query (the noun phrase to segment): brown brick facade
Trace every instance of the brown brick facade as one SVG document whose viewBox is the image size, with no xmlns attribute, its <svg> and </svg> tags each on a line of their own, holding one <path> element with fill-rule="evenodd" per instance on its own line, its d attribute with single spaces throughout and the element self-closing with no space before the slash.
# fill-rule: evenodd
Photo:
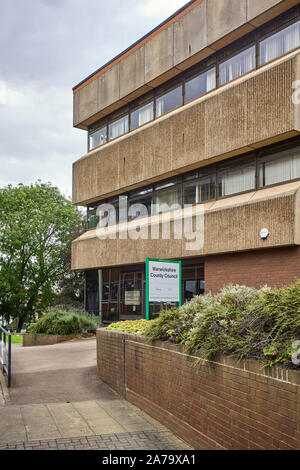
<svg viewBox="0 0 300 470">
<path fill-rule="evenodd" d="M 300 278 L 300 246 L 284 248 L 261 250 L 212 256 L 205 258 L 205 278 L 206 292 L 216 293 L 224 286 L 230 283 L 235 284 L 246 285 L 250 287 L 259 288 L 265 285 L 272 287 L 281 287 L 293 283 L 295 280 Z"/>
<path fill-rule="evenodd" d="M 262 369 L 260 365 L 254 361 L 244 361 L 238 362 L 234 359 L 222 357 L 215 361 L 203 365 L 197 364 L 197 358 L 185 355 L 180 346 L 160 342 L 150 345 L 144 338 L 112 332 L 102 329 L 97 331 L 97 345 L 98 367 L 100 377 L 128 400 L 144 410 L 197 449 L 300 449 L 300 372 L 280 369 Z"/>
</svg>

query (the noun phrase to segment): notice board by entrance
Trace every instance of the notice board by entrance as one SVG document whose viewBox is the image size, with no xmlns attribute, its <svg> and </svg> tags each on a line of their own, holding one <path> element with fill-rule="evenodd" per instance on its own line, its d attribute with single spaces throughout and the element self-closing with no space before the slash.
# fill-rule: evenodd
<svg viewBox="0 0 300 470">
<path fill-rule="evenodd" d="M 146 318 L 150 320 L 149 302 L 178 303 L 180 307 L 182 302 L 181 289 L 181 261 L 174 261 L 154 259 L 146 258 Z"/>
</svg>

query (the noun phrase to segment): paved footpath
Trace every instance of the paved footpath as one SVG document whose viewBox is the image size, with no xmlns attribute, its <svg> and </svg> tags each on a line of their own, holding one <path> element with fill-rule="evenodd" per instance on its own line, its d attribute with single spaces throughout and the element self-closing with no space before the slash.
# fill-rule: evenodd
<svg viewBox="0 0 300 470">
<path fill-rule="evenodd" d="M 188 445 L 178 439 L 161 424 L 139 409 L 120 397 L 98 378 L 96 366 L 96 348 L 95 339 L 65 343 L 60 345 L 25 348 L 18 345 L 13 345 L 12 386 L 9 392 L 9 399 L 4 403 L 0 396 L 0 449 L 28 449 L 38 450 L 62 449 L 137 450 L 178 450 L 191 449 Z"/>
</svg>

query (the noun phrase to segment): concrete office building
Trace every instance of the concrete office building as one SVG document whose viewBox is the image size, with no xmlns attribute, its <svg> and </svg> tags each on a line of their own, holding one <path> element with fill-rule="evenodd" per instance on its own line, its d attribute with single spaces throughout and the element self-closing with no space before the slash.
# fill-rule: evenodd
<svg viewBox="0 0 300 470">
<path fill-rule="evenodd" d="M 224 284 L 235 283 L 256 287 L 286 285 L 300 277 L 300 8 L 298 0 L 194 0 L 184 6 L 172 16 L 74 88 L 74 126 L 88 132 L 88 152 L 73 165 L 73 204 L 87 207 L 88 223 L 86 232 L 72 243 L 72 269 L 86 272 L 85 291 L 85 307 L 87 311 L 101 314 L 104 321 L 145 317 L 145 261 L 147 257 L 182 261 L 182 295 L 184 300 L 205 292 L 217 292 Z M 192 204 L 194 209 L 203 211 L 203 243 L 197 250 L 187 251 L 185 240 L 176 238 L 171 230 L 171 239 L 149 237 L 133 239 L 122 237 L 127 217 L 121 216 L 119 195 L 130 204 L 143 204 L 147 212 L 129 214 L 128 219 L 136 222 L 138 216 L 146 228 L 163 216 L 154 212 L 152 204 Z M 117 210 L 108 223 L 116 238 L 98 239 L 96 227 L 99 220 L 98 206 L 105 202 Z M 181 213 L 179 209 L 170 211 L 171 228 Z M 158 308 L 153 304 L 152 313 Z"/>
</svg>

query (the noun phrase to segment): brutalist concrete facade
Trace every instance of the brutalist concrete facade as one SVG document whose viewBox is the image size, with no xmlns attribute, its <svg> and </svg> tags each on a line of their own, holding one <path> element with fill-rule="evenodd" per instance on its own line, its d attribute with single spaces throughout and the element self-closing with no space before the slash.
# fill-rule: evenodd
<svg viewBox="0 0 300 470">
<path fill-rule="evenodd" d="M 270 147 L 295 141 L 295 145 L 300 143 L 300 106 L 292 100 L 296 81 L 300 79 L 300 51 L 298 47 L 180 107 L 88 152 L 73 165 L 73 203 L 83 207 L 149 185 L 221 162 L 226 162 Z M 289 14 L 300 2 L 293 0 L 196 0 L 189 3 L 161 25 L 74 88 L 74 126 L 86 130 L 103 118 L 111 116 L 116 110 L 124 109 L 148 93 L 170 82 L 225 48 L 242 43 L 248 36 L 264 29 L 271 21 L 280 23 L 282 15 Z M 285 182 L 200 204 L 203 215 L 204 242 L 201 248 L 192 253 L 187 250 L 184 241 L 171 236 L 171 240 L 155 239 L 98 239 L 96 229 L 89 230 L 72 243 L 72 266 L 74 270 L 95 271 L 143 267 L 147 257 L 167 259 L 197 260 L 209 268 L 210 258 L 217 265 L 216 256 L 220 256 L 219 274 L 214 282 L 211 269 L 205 291 L 216 291 L 223 286 L 217 280 L 227 278 L 222 271 L 229 264 L 222 261 L 226 255 L 265 250 L 264 263 L 256 267 L 265 273 L 265 284 L 278 286 L 278 277 L 269 269 L 268 258 L 275 249 L 295 250 L 293 271 L 295 278 L 300 277 L 299 245 L 300 241 L 300 177 Z M 240 284 L 253 285 L 252 277 L 248 279 L 245 270 L 241 270 Z M 259 235 L 262 228 L 268 228 L 269 236 L 265 240 Z M 170 213 L 171 224 L 181 215 L 179 211 Z M 125 227 L 120 222 L 115 229 L 116 234 L 121 234 Z M 155 216 L 150 215 L 142 224 L 150 226 Z M 96 289 L 100 305 L 102 280 Z M 281 278 L 283 286 L 288 277 Z"/>
</svg>

